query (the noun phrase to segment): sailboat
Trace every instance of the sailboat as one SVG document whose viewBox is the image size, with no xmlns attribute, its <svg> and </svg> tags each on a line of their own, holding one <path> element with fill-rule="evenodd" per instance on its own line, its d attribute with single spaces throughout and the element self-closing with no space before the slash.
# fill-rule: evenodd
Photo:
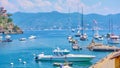
<svg viewBox="0 0 120 68">
<path fill-rule="evenodd" d="M 83 16 L 83 9 L 82 7 L 82 11 L 81 24 L 81 28 L 82 26 L 81 33 L 80 40 L 83 41 L 87 40 L 87 35 L 88 34 L 84 33 L 84 29 Z"/>
<path fill-rule="evenodd" d="M 110 32 L 109 33 L 107 37 L 108 37 L 108 43 L 110 43 L 110 44 L 119 44 L 120 43 L 120 37 L 118 35 L 116 35 L 113 33 L 113 24 L 112 27 L 110 28 L 111 25 L 111 23 L 109 22 L 109 29 L 111 29 L 112 28 L 112 33 Z M 110 30 L 109 30 L 110 31 Z"/>
<path fill-rule="evenodd" d="M 104 38 L 100 35 L 99 34 L 98 28 L 96 20 L 93 20 L 94 24 L 95 22 L 95 26 L 94 30 L 95 30 L 93 38 L 97 40 L 102 41 L 103 39 Z"/>
<path fill-rule="evenodd" d="M 75 35 L 75 37 L 80 37 L 81 35 L 80 31 L 79 29 Z"/>
<path fill-rule="evenodd" d="M 75 35 L 75 37 L 80 37 L 81 36 L 80 29 L 80 25 L 79 14 L 78 15 L 78 21 L 77 32 Z M 79 5 L 78 7 L 78 12 L 79 10 Z"/>
</svg>

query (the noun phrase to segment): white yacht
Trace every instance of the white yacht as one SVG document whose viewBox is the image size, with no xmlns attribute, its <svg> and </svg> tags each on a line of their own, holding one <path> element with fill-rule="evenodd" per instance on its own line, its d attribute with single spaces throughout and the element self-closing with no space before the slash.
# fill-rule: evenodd
<svg viewBox="0 0 120 68">
<path fill-rule="evenodd" d="M 89 61 L 93 59 L 94 58 L 96 57 L 92 55 L 88 55 L 76 54 L 69 54 L 69 50 L 64 49 L 66 50 L 59 50 L 57 49 L 52 52 L 55 52 L 54 55 L 46 55 L 43 53 L 42 53 L 38 55 L 37 55 L 35 59 L 39 61 Z"/>
<path fill-rule="evenodd" d="M 108 39 L 108 43 L 113 44 L 119 44 L 120 43 L 120 39 L 119 36 L 115 35 L 110 35 L 110 37 Z"/>
<path fill-rule="evenodd" d="M 36 39 L 36 36 L 32 35 L 28 38 L 31 39 Z"/>
</svg>

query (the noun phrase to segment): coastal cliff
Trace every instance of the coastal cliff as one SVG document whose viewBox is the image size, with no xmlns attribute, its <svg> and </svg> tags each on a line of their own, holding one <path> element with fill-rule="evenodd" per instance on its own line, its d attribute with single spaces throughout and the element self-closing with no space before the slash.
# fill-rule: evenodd
<svg viewBox="0 0 120 68">
<path fill-rule="evenodd" d="M 20 34 L 24 32 L 18 27 L 18 26 L 14 24 L 12 18 L 11 19 L 12 14 L 8 14 L 7 12 L 8 11 L 3 8 L 5 7 L 0 7 L 0 33 L 7 34 Z"/>
</svg>

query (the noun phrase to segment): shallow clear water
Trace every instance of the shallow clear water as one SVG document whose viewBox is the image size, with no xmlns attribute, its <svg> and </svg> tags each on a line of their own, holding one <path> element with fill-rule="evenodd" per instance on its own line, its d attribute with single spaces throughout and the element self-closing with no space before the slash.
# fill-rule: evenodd
<svg viewBox="0 0 120 68">
<path fill-rule="evenodd" d="M 13 68 L 11 67 L 16 68 L 57 68 L 53 66 L 53 62 L 49 61 L 43 62 L 36 62 L 34 59 L 34 55 L 32 54 L 38 54 L 42 52 L 44 52 L 46 54 L 52 54 L 52 50 L 56 48 L 57 47 L 61 47 L 59 48 L 63 49 L 65 48 L 70 50 L 72 52 L 70 53 L 77 54 L 83 54 L 94 55 L 97 57 L 95 58 L 90 62 L 73 62 L 73 66 L 71 67 L 76 68 L 87 68 L 91 65 L 99 60 L 111 52 L 96 52 L 90 51 L 87 49 L 86 48 L 91 41 L 93 32 L 91 31 L 87 31 L 87 32 L 89 35 L 89 39 L 90 40 L 86 41 L 83 42 L 78 39 L 80 38 L 75 38 L 79 40 L 79 44 L 83 49 L 79 51 L 73 51 L 71 48 L 71 44 L 68 42 L 67 37 L 69 33 L 67 30 L 53 30 L 51 31 L 27 31 L 23 34 L 19 34 L 11 35 L 13 40 L 13 42 L 5 43 L 0 43 L 0 68 Z M 18 39 L 23 37 L 27 38 L 31 35 L 33 35 L 37 36 L 37 39 L 32 40 L 28 39 L 25 41 L 19 41 Z M 99 33 L 103 34 L 106 34 L 106 31 L 102 31 Z M 19 62 L 18 59 L 21 58 L 22 60 L 22 62 Z M 14 64 L 12 67 L 10 64 L 12 61 Z M 108 42 L 104 41 L 100 41 L 106 44 Z M 28 62 L 25 64 L 21 63 L 24 61 Z M 117 46 L 119 46 L 118 44 Z"/>
</svg>

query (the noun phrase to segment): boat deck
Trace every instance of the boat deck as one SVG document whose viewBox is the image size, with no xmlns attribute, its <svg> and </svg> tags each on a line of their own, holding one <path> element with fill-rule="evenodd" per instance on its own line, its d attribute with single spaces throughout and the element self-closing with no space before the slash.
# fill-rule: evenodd
<svg viewBox="0 0 120 68">
<path fill-rule="evenodd" d="M 92 42 L 93 43 L 89 43 L 91 44 L 87 47 L 89 50 L 98 51 L 116 51 L 120 50 L 120 48 L 119 48 L 115 46 L 104 45 L 104 44 Z"/>
</svg>

